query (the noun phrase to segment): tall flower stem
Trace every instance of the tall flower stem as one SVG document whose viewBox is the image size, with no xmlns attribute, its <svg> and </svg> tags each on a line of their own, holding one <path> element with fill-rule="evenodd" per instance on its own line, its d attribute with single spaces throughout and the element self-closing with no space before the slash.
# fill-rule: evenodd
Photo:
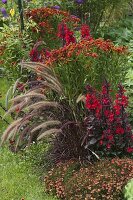
<svg viewBox="0 0 133 200">
<path fill-rule="evenodd" d="M 23 12 L 22 0 L 18 0 L 18 6 L 20 17 L 21 29 L 21 33 L 24 29 L 24 25 Z"/>
</svg>

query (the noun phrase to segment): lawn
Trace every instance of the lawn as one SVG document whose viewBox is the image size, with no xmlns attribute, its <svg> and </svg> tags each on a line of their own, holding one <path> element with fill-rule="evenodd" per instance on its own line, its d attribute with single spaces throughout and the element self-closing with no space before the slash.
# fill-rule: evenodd
<svg viewBox="0 0 133 200">
<path fill-rule="evenodd" d="M 14 155 L 14 153 L 12 153 L 6 148 L 1 148 L 0 153 L 0 200 L 27 200 L 55 200 L 55 198 L 46 195 L 44 191 L 44 186 L 39 179 L 39 177 L 34 173 L 33 172 L 31 166 L 30 168 L 30 163 L 26 162 L 26 161 L 21 159 L 19 155 Z"/>
</svg>

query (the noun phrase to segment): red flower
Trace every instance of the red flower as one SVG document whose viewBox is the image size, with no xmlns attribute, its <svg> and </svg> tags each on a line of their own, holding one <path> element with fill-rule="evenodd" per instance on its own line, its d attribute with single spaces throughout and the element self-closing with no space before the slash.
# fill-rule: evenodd
<svg viewBox="0 0 133 200">
<path fill-rule="evenodd" d="M 128 153 L 132 153 L 133 152 L 133 148 L 129 147 L 128 146 L 127 151 Z"/>
<path fill-rule="evenodd" d="M 111 147 L 111 145 L 109 143 L 106 145 L 107 149 L 110 149 Z"/>
<path fill-rule="evenodd" d="M 74 33 L 71 31 L 70 30 L 65 23 L 62 23 L 58 25 L 58 32 L 57 36 L 62 39 L 65 40 L 66 45 L 69 45 L 71 43 L 75 43 L 76 41 L 75 36 L 74 38 Z"/>
<path fill-rule="evenodd" d="M 120 113 L 121 107 L 117 105 L 114 106 L 115 113 L 117 116 L 121 114 Z"/>
<path fill-rule="evenodd" d="M 50 57 L 51 53 L 49 52 L 51 51 L 45 50 L 45 54 L 46 58 Z"/>
<path fill-rule="evenodd" d="M 103 104 L 108 105 L 109 103 L 109 99 L 108 98 L 104 98 L 103 100 Z"/>
<path fill-rule="evenodd" d="M 109 122 L 113 122 L 114 118 L 114 114 L 112 113 L 110 113 L 109 118 Z"/>
<path fill-rule="evenodd" d="M 124 130 L 122 127 L 117 127 L 115 132 L 117 133 L 115 134 L 124 134 L 125 131 Z"/>
<path fill-rule="evenodd" d="M 58 26 L 58 31 L 57 36 L 62 39 L 65 39 L 65 32 L 67 28 L 67 25 L 64 23 L 60 23 Z"/>
<path fill-rule="evenodd" d="M 101 106 L 100 102 L 95 95 L 96 94 L 87 94 L 86 97 L 86 108 L 91 111 L 95 111 L 96 117 L 100 117 L 99 116 L 101 110 Z"/>
<path fill-rule="evenodd" d="M 89 26 L 85 24 L 84 23 L 81 27 L 81 33 L 82 39 L 88 39 L 86 40 L 91 39 L 90 30 Z"/>
<path fill-rule="evenodd" d="M 39 58 L 39 53 L 37 49 L 35 48 L 34 48 L 30 51 L 30 55 L 29 53 L 31 60 L 31 61 L 36 62 L 38 62 Z"/>
<path fill-rule="evenodd" d="M 67 28 L 65 33 L 65 37 L 66 45 L 69 45 L 71 43 L 75 43 L 76 41 L 75 36 L 74 38 L 74 33 Z"/>
<path fill-rule="evenodd" d="M 105 110 L 104 113 L 105 117 L 109 117 L 110 113 L 110 110 Z"/>
<path fill-rule="evenodd" d="M 100 140 L 99 143 L 101 145 L 103 145 L 103 140 Z"/>
<path fill-rule="evenodd" d="M 111 141 L 112 141 L 114 137 L 113 137 L 112 133 L 111 135 L 108 135 L 108 140 Z"/>
</svg>

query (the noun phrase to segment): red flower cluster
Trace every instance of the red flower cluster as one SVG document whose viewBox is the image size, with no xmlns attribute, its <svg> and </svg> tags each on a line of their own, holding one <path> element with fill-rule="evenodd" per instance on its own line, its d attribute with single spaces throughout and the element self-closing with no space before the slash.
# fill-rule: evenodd
<svg viewBox="0 0 133 200">
<path fill-rule="evenodd" d="M 59 22 L 62 21 L 65 23 L 67 23 L 71 24 L 72 27 L 75 28 L 77 27 L 80 20 L 78 17 L 73 16 L 68 12 L 52 8 L 44 7 L 43 8 L 39 8 L 30 10 L 26 13 L 27 18 L 29 18 L 33 20 L 37 24 L 36 28 L 33 28 L 33 31 L 36 33 L 39 27 L 39 32 L 44 33 L 52 34 L 52 37 L 54 34 L 54 38 L 56 36 L 56 32 L 55 19 L 56 17 L 56 20 L 57 26 Z"/>
<path fill-rule="evenodd" d="M 75 43 L 76 41 L 76 39 L 75 39 L 73 31 L 69 31 L 71 30 L 67 27 L 66 23 L 60 23 L 58 26 L 58 32 L 57 36 L 63 40 L 63 47 L 64 45 L 64 44 L 69 45 L 71 43 Z"/>
<path fill-rule="evenodd" d="M 121 114 L 122 109 L 127 107 L 128 105 L 128 97 L 124 95 L 125 90 L 124 89 L 122 85 L 120 85 L 118 86 L 119 90 L 119 92 L 120 93 L 116 94 L 115 107 L 114 106 L 115 110 L 115 114 L 119 116 L 120 112 Z"/>
<path fill-rule="evenodd" d="M 88 25 L 84 24 L 81 26 L 81 35 L 82 39 L 87 39 L 88 40 L 92 38 L 90 34 L 90 29 Z"/>
<path fill-rule="evenodd" d="M 32 62 L 39 62 L 40 58 L 39 60 L 39 53 L 37 49 L 35 48 L 34 48 L 30 51 L 29 55 Z"/>
<path fill-rule="evenodd" d="M 86 97 L 86 108 L 92 112 L 96 117 L 101 117 L 99 116 L 101 108 L 101 104 L 99 100 L 96 95 L 96 93 L 91 86 L 87 86 L 87 89 L 91 92 L 87 94 Z"/>
<path fill-rule="evenodd" d="M 43 59 L 46 59 L 44 58 L 48 59 L 49 58 L 51 54 L 48 50 L 43 48 L 40 50 L 38 50 L 39 46 L 43 44 L 41 40 L 40 42 L 38 42 L 34 45 L 33 50 L 32 48 L 29 54 L 30 58 L 32 62 L 43 62 Z"/>
<path fill-rule="evenodd" d="M 30 10 L 26 13 L 26 16 L 29 18 L 31 18 L 36 22 L 44 21 L 43 19 L 47 19 L 51 17 L 55 17 L 56 16 L 61 18 L 62 16 L 62 20 L 70 22 L 70 21 L 74 23 L 79 23 L 80 21 L 80 19 L 79 18 L 75 16 L 70 16 L 72 15 L 68 12 L 64 11 L 51 8 L 45 7 L 41 7 L 43 8 L 38 8 Z"/>
<path fill-rule="evenodd" d="M 75 54 L 78 60 L 78 56 L 82 55 L 86 57 L 87 59 L 88 55 L 90 57 L 96 58 L 101 55 L 99 49 L 105 53 L 107 52 L 112 53 L 118 53 L 117 48 L 119 48 L 123 49 L 121 53 L 122 54 L 127 53 L 127 49 L 124 47 L 115 47 L 113 43 L 112 42 L 107 40 L 103 40 L 102 38 L 97 39 L 93 39 L 87 40 L 84 39 L 77 43 L 76 44 L 75 39 L 72 32 L 68 29 L 67 34 L 67 38 L 65 32 L 65 30 L 64 32 L 66 26 L 63 26 L 61 23 L 58 27 L 58 37 L 62 39 L 64 39 L 64 43 L 65 44 L 65 40 L 66 41 L 68 42 L 66 43 L 70 45 L 64 45 L 61 47 L 62 48 L 52 50 L 51 53 L 50 57 L 47 59 L 45 57 L 45 64 L 49 66 L 49 65 L 53 65 L 57 62 L 62 62 L 64 61 L 66 63 L 71 61 L 71 57 L 72 59 Z"/>
<path fill-rule="evenodd" d="M 87 87 L 88 92 L 86 96 L 86 107 L 91 115 L 93 115 L 96 120 L 100 125 L 99 126 L 99 130 L 102 132 L 99 132 L 98 137 L 100 148 L 102 146 L 107 149 L 109 150 L 113 150 L 131 153 L 133 152 L 133 146 L 132 148 L 133 142 L 133 136 L 131 131 L 131 127 L 128 121 L 127 116 L 125 109 L 128 105 L 128 98 L 126 97 L 124 93 L 125 91 L 122 85 L 118 84 L 118 92 L 116 95 L 116 99 L 113 105 L 110 95 L 110 86 L 109 84 L 106 80 L 104 84 L 102 87 L 102 91 L 100 95 L 96 95 L 96 93 L 91 87 Z M 94 126 L 94 130 L 91 129 L 91 134 L 95 132 L 96 128 Z"/>
</svg>

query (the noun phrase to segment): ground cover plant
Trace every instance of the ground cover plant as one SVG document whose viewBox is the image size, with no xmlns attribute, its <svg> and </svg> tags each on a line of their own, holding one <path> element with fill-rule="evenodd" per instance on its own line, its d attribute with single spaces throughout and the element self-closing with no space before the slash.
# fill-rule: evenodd
<svg viewBox="0 0 133 200">
<path fill-rule="evenodd" d="M 111 200 L 117 199 L 119 200 L 124 199 L 124 194 L 123 190 L 129 179 L 132 178 L 133 174 L 133 161 L 130 159 L 126 159 L 128 158 L 122 159 L 115 158 L 111 160 L 106 159 L 101 161 L 94 164 L 90 164 L 85 166 L 84 165 L 80 166 L 79 162 L 73 161 L 72 161 L 65 163 L 60 163 L 54 168 L 50 171 L 49 170 L 48 174 L 45 179 L 46 187 L 48 192 L 56 194 L 59 198 L 64 199 L 80 200 L 99 199 L 99 200 L 106 199 L 113 199 Z"/>
</svg>

